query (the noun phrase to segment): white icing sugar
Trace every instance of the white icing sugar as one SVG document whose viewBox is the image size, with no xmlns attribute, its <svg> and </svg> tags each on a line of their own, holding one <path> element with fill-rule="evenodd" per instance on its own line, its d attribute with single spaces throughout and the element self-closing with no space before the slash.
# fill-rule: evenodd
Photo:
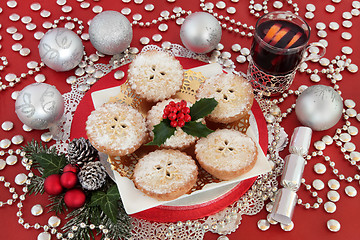
<svg viewBox="0 0 360 240">
<path fill-rule="evenodd" d="M 256 156 L 257 151 L 256 146 L 252 139 L 244 134 L 235 130 L 229 129 L 221 129 L 209 134 L 206 138 L 202 138 L 196 143 L 195 150 L 197 158 L 206 164 L 220 170 L 227 171 L 232 171 L 237 169 L 241 169 L 251 164 Z"/>
<path fill-rule="evenodd" d="M 143 140 L 146 134 L 146 126 L 144 117 L 139 112 L 133 108 L 124 104 L 116 103 L 107 103 L 92 112 L 88 117 L 86 124 L 86 131 L 94 146 L 102 147 L 107 149 L 111 149 L 117 151 L 123 151 L 127 149 L 130 149 L 139 144 L 139 141 Z"/>
<path fill-rule="evenodd" d="M 250 110 L 253 99 L 252 87 L 247 81 L 247 80 L 237 75 L 231 73 L 225 74 L 226 73 L 221 73 L 210 78 L 205 81 L 200 87 L 197 94 L 197 99 L 206 98 L 214 98 L 218 101 L 218 105 L 210 115 L 216 118 L 226 118 L 235 116 L 243 113 Z"/>
<path fill-rule="evenodd" d="M 191 157 L 180 151 L 176 150 L 157 150 L 148 154 L 139 160 L 135 167 L 134 174 L 134 179 L 144 190 L 159 194 L 166 194 L 177 190 L 190 181 L 197 176 L 197 167 L 195 161 Z"/>
<path fill-rule="evenodd" d="M 168 98 L 176 93 L 181 87 L 183 80 L 183 73 L 181 63 L 172 56 L 167 53 L 158 51 L 149 51 L 138 55 L 132 62 L 129 67 L 129 77 L 128 81 L 134 91 L 141 96 L 151 101 L 159 101 Z"/>
</svg>

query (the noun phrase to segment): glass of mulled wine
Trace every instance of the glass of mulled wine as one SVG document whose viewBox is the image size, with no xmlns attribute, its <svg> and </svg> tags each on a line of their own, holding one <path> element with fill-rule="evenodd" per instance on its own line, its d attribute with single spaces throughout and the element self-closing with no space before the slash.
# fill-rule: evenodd
<svg viewBox="0 0 360 240">
<path fill-rule="evenodd" d="M 261 17 L 256 23 L 254 37 L 251 48 L 251 57 L 248 72 L 248 78 L 255 90 L 260 91 L 262 95 L 269 96 L 282 93 L 289 88 L 292 83 L 295 76 L 296 70 L 302 62 L 309 60 L 315 60 L 321 58 L 325 53 L 325 47 L 319 43 L 314 43 L 308 44 L 310 36 L 310 28 L 306 22 L 300 17 L 290 12 L 276 11 L 267 14 Z M 307 54 L 307 50 L 311 47 L 318 48 L 319 51 L 312 51 L 317 53 Z"/>
</svg>

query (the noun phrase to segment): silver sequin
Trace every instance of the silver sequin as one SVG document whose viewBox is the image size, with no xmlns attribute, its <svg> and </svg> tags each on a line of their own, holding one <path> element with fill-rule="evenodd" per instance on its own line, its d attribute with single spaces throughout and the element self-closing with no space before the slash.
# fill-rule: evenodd
<svg viewBox="0 0 360 240">
<path fill-rule="evenodd" d="M 50 11 L 46 10 L 42 10 L 40 13 L 41 17 L 45 18 L 50 17 L 51 13 Z"/>
<path fill-rule="evenodd" d="M 343 32 L 342 34 L 341 32 L 341 37 L 346 40 L 350 40 L 352 38 L 352 34 L 348 32 Z"/>
<path fill-rule="evenodd" d="M 289 231 L 293 230 L 294 226 L 294 224 L 292 221 L 291 223 L 287 225 L 283 224 L 281 224 L 281 228 L 285 231 Z"/>
<path fill-rule="evenodd" d="M 335 10 L 335 6 L 331 5 L 326 5 L 325 10 L 330 13 L 333 13 Z"/>
<path fill-rule="evenodd" d="M 347 55 L 351 54 L 353 51 L 353 49 L 351 47 L 345 46 L 344 47 L 343 46 L 341 50 L 342 52 L 343 53 Z"/>
<path fill-rule="evenodd" d="M 329 24 L 329 28 L 332 30 L 338 30 L 339 28 L 339 24 L 336 22 L 330 22 Z"/>
<path fill-rule="evenodd" d="M 314 12 L 316 9 L 315 5 L 313 4 L 307 4 L 306 6 L 306 10 L 310 12 Z"/>
<path fill-rule="evenodd" d="M 327 197 L 330 201 L 335 202 L 339 201 L 340 198 L 340 194 L 337 192 L 333 190 L 331 190 L 327 193 Z"/>
<path fill-rule="evenodd" d="M 30 9 L 34 11 L 37 11 L 41 9 L 41 7 L 40 3 L 33 3 L 30 5 Z"/>
<path fill-rule="evenodd" d="M 43 212 L 43 207 L 39 204 L 34 205 L 31 209 L 31 214 L 34 216 L 38 216 L 42 214 Z"/>
<path fill-rule="evenodd" d="M 325 203 L 324 206 L 324 210 L 328 213 L 334 213 L 336 210 L 336 204 L 332 202 L 329 201 Z"/>
<path fill-rule="evenodd" d="M 18 160 L 17 156 L 13 155 L 9 155 L 6 159 L 6 164 L 9 165 L 14 165 L 16 164 Z"/>
<path fill-rule="evenodd" d="M 273 6 L 273 7 L 277 9 L 281 9 L 283 7 L 283 3 L 280 1 L 274 1 Z"/>
<path fill-rule="evenodd" d="M 330 179 L 328 182 L 328 187 L 332 190 L 338 190 L 340 188 L 340 184 L 338 180 L 334 179 Z"/>
<path fill-rule="evenodd" d="M 12 137 L 11 142 L 16 145 L 18 145 L 22 143 L 23 143 L 24 139 L 25 138 L 21 135 L 16 135 Z"/>
<path fill-rule="evenodd" d="M 352 18 L 352 14 L 349 12 L 343 12 L 342 17 L 347 20 L 351 19 Z"/>
<path fill-rule="evenodd" d="M 15 183 L 18 185 L 24 185 L 27 179 L 27 175 L 23 173 L 20 173 L 16 175 L 15 179 Z"/>
<path fill-rule="evenodd" d="M 346 28 L 351 28 L 352 26 L 352 22 L 348 20 L 344 20 L 342 23 L 342 26 Z"/>
<path fill-rule="evenodd" d="M 330 231 L 334 232 L 338 232 L 340 229 L 340 224 L 337 220 L 331 219 L 327 221 L 327 226 Z"/>
<path fill-rule="evenodd" d="M 50 132 L 46 132 L 47 133 L 43 133 L 41 136 L 41 140 L 44 142 L 50 142 L 52 140 L 53 136 Z"/>
<path fill-rule="evenodd" d="M 142 37 L 141 39 L 140 37 L 140 43 L 144 45 L 145 45 L 149 44 L 150 40 L 150 39 L 146 37 Z"/>
<path fill-rule="evenodd" d="M 120 70 L 116 71 L 114 74 L 114 78 L 118 80 L 119 80 L 123 79 L 125 75 L 124 71 Z"/>
<path fill-rule="evenodd" d="M 324 183 L 323 181 L 319 179 L 315 179 L 312 184 L 312 185 L 314 188 L 315 189 L 319 191 L 320 190 L 324 189 L 325 184 Z"/>
<path fill-rule="evenodd" d="M 93 7 L 92 10 L 94 13 L 100 13 L 104 10 L 103 9 L 101 6 L 97 5 Z"/>
<path fill-rule="evenodd" d="M 310 12 L 306 12 L 305 14 L 305 18 L 309 19 L 313 19 L 314 17 L 314 13 Z"/>
<path fill-rule="evenodd" d="M 265 231 L 269 229 L 270 228 L 270 224 L 267 220 L 263 219 L 262 219 L 258 221 L 257 225 L 260 230 Z"/>
<path fill-rule="evenodd" d="M 346 186 L 345 188 L 345 192 L 347 196 L 351 197 L 355 197 L 357 194 L 357 190 L 352 186 Z"/>
<path fill-rule="evenodd" d="M 325 165 L 321 163 L 318 163 L 314 165 L 314 171 L 318 174 L 324 174 L 326 171 L 326 167 Z"/>
<path fill-rule="evenodd" d="M 8 139 L 2 139 L 0 142 L 0 148 L 5 149 L 9 148 L 11 144 L 11 141 Z"/>
<path fill-rule="evenodd" d="M 14 122 L 8 121 L 4 121 L 1 126 L 2 130 L 7 131 L 11 131 L 9 130 L 13 129 L 14 124 L 12 123 Z"/>
</svg>

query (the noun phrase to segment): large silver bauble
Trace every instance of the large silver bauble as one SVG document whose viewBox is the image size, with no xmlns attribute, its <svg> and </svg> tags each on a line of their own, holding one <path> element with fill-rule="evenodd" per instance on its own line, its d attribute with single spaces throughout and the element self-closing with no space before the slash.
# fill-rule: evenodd
<svg viewBox="0 0 360 240">
<path fill-rule="evenodd" d="M 195 12 L 186 18 L 181 27 L 180 34 L 181 39 L 186 48 L 196 53 L 206 53 L 211 51 L 217 46 L 221 39 L 222 34 L 222 30 L 219 22 L 215 17 L 208 13 L 202 12 Z"/>
<path fill-rule="evenodd" d="M 42 38 L 39 44 L 39 52 L 41 60 L 49 67 L 54 70 L 60 72 L 67 71 L 72 69 L 76 67 L 81 61 L 83 56 L 84 48 L 81 40 L 77 34 L 70 30 L 65 28 L 54 28 L 56 29 L 49 30 Z"/>
<path fill-rule="evenodd" d="M 301 93 L 296 102 L 295 111 L 298 119 L 303 125 L 307 126 L 316 131 L 321 131 L 326 130 L 334 126 L 338 122 L 341 117 L 343 109 L 343 105 L 341 96 L 332 88 L 328 86 L 322 85 L 316 85 L 309 87 Z"/>
<path fill-rule="evenodd" d="M 33 129 L 47 129 L 53 124 L 60 120 L 63 115 L 64 111 L 64 100 L 61 94 L 54 86 L 44 83 L 35 83 L 27 86 L 22 90 L 20 92 L 15 103 L 15 111 L 21 122 Z"/>
<path fill-rule="evenodd" d="M 129 21 L 125 16 L 120 13 L 116 11 L 104 11 L 96 16 L 92 19 L 89 28 L 89 37 L 91 42 L 95 49 L 104 54 L 110 55 L 114 55 L 123 52 L 127 48 L 128 48 L 132 40 L 133 34 L 131 25 Z"/>
</svg>

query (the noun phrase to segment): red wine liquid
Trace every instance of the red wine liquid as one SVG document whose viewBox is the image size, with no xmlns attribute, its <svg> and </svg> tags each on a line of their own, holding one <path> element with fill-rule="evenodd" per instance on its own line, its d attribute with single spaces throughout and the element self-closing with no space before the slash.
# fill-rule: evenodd
<svg viewBox="0 0 360 240">
<path fill-rule="evenodd" d="M 297 67 L 301 60 L 303 55 L 304 47 L 297 48 L 306 44 L 308 37 L 304 30 L 296 24 L 283 20 L 270 20 L 260 24 L 257 29 L 257 34 L 267 45 L 259 41 L 259 39 L 254 38 L 251 49 L 251 53 L 253 60 L 258 67 L 265 72 L 275 75 L 281 75 L 286 74 L 292 71 Z M 268 46 L 269 45 L 275 47 L 275 49 Z"/>
</svg>

